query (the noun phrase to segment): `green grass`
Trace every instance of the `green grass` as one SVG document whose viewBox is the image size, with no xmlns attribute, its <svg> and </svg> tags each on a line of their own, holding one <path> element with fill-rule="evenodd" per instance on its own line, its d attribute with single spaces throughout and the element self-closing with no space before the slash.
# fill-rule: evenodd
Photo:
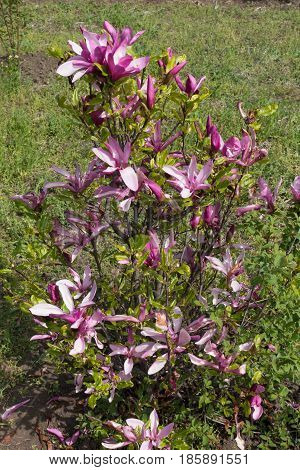
<svg viewBox="0 0 300 470">
<path fill-rule="evenodd" d="M 105 18 L 117 26 L 129 25 L 136 31 L 142 29 L 147 30 L 137 46 L 139 53 L 158 53 L 170 46 L 179 54 L 186 54 L 189 62 L 187 70 L 196 75 L 206 75 L 212 96 L 203 106 L 203 119 L 208 110 L 226 138 L 239 131 L 240 119 L 236 109 L 236 102 L 241 98 L 246 108 L 255 108 L 276 102 L 279 106 L 278 112 L 267 119 L 260 138 L 271 151 L 264 167 L 265 176 L 275 181 L 281 176 L 285 177 L 285 184 L 289 184 L 299 169 L 299 157 L 297 143 L 299 132 L 298 108 L 300 95 L 296 80 L 299 75 L 299 36 L 300 12 L 296 7 L 275 5 L 258 7 L 247 3 L 223 5 L 220 1 L 217 7 L 213 4 L 196 5 L 196 2 L 180 0 L 155 2 L 141 1 L 70 0 L 63 2 L 26 2 L 25 12 L 27 25 L 24 31 L 21 50 L 23 55 L 45 53 L 50 44 L 65 46 L 68 39 L 80 39 L 79 28 L 80 24 L 97 31 Z M 31 78 L 23 74 L 0 72 L 0 173 L 1 177 L 0 196 L 0 229 L 2 258 L 10 259 L 13 246 L 22 236 L 22 224 L 15 216 L 15 208 L 8 196 L 39 188 L 45 180 L 52 177 L 49 167 L 53 164 L 72 168 L 74 161 L 82 162 L 87 161 L 91 146 L 81 130 L 57 106 L 55 96 L 68 88 L 65 80 L 55 75 L 52 64 L 48 82 L 34 83 Z M 9 380 L 17 376 L 19 359 L 25 352 L 24 342 L 15 351 L 12 330 L 7 331 L 10 320 L 9 315 L 15 315 L 3 306 L 0 321 L 0 331 L 3 342 L 0 351 L 0 361 L 10 364 Z M 23 335 L 17 327 L 17 336 Z M 6 381 L 8 376 L 2 373 Z"/>
</svg>

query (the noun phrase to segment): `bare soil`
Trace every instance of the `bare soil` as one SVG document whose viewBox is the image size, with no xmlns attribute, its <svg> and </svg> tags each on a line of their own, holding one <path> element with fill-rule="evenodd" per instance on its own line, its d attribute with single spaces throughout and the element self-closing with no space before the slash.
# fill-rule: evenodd
<svg viewBox="0 0 300 470">
<path fill-rule="evenodd" d="M 20 385 L 16 390 L 12 390 L 9 399 L 2 408 L 7 408 L 18 402 L 27 398 L 31 400 L 28 404 L 21 408 L 11 415 L 11 419 L 1 423 L 0 430 L 0 450 L 18 450 L 44 449 L 51 450 L 59 447 L 58 441 L 47 433 L 46 428 L 57 428 L 61 430 L 66 437 L 73 434 L 76 423 L 76 417 L 78 413 L 83 411 L 83 402 L 78 403 L 78 399 L 74 394 L 74 387 L 66 376 L 57 377 L 53 373 L 50 367 L 44 367 L 33 372 L 28 370 L 28 382 L 31 383 L 35 379 L 37 384 L 27 388 L 25 383 L 26 393 L 21 396 L 22 390 Z M 48 391 L 54 388 L 59 391 L 54 394 Z"/>
<path fill-rule="evenodd" d="M 31 53 L 25 54 L 21 57 L 20 62 L 21 73 L 23 78 L 28 78 L 38 85 L 46 85 L 51 79 L 55 77 L 55 72 L 57 68 L 58 62 L 55 58 L 50 56 L 45 53 L 41 52 Z"/>
</svg>

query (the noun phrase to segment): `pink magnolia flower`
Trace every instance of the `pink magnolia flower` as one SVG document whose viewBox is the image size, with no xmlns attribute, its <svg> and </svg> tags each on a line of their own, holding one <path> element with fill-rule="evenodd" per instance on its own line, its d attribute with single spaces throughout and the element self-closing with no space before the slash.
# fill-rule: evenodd
<svg viewBox="0 0 300 470">
<path fill-rule="evenodd" d="M 218 349 L 218 345 L 209 341 L 205 344 L 204 352 L 209 355 L 213 357 L 213 362 L 198 357 L 192 354 L 188 354 L 191 361 L 194 365 L 199 366 L 210 368 L 222 373 L 225 373 L 239 375 L 244 375 L 246 372 L 246 364 L 243 364 L 237 368 L 232 368 L 231 365 L 237 357 L 238 353 L 236 353 L 227 357 L 222 353 Z"/>
<path fill-rule="evenodd" d="M 182 82 L 179 76 L 180 75 L 176 75 L 175 79 L 178 86 L 180 90 L 184 92 L 190 97 L 199 92 L 199 89 L 202 85 L 206 78 L 205 76 L 201 77 L 197 82 L 196 78 L 192 75 L 188 73 L 188 77 L 186 81 L 185 86 Z"/>
<path fill-rule="evenodd" d="M 291 190 L 293 197 L 296 202 L 299 202 L 300 200 L 300 176 L 296 176 L 291 186 Z"/>
<path fill-rule="evenodd" d="M 73 349 L 70 352 L 71 355 L 80 354 L 84 352 L 86 346 L 86 342 L 90 343 L 93 337 L 98 348 L 102 350 L 103 346 L 98 339 L 95 326 L 103 320 L 103 315 L 100 311 L 96 311 L 93 315 L 87 317 L 86 309 L 94 304 L 93 299 L 96 293 L 96 284 L 94 283 L 91 290 L 83 299 L 79 306 L 75 308 L 74 300 L 68 287 L 65 282 L 67 280 L 57 281 L 57 284 L 62 300 L 68 310 L 68 314 L 60 308 L 58 306 L 46 303 L 40 303 L 30 308 L 31 313 L 36 316 L 41 316 L 45 317 L 58 318 L 71 324 L 71 329 L 77 330 L 77 337 L 75 341 Z"/>
<path fill-rule="evenodd" d="M 183 318 L 182 313 L 179 308 L 175 308 L 175 314 L 171 320 L 167 320 L 166 314 L 156 313 L 156 326 L 158 327 L 158 331 L 154 329 L 147 327 L 144 328 L 141 333 L 143 336 L 150 337 L 160 344 L 161 343 L 165 344 L 164 348 L 169 348 L 170 344 L 172 344 L 172 353 L 169 350 L 169 352 L 158 357 L 150 367 L 148 371 L 148 375 L 152 375 L 155 374 L 164 368 L 168 361 L 170 352 L 172 355 L 180 354 L 186 350 L 186 345 L 190 342 L 192 338 L 189 333 L 190 332 L 196 331 L 203 326 L 203 318 L 201 318 L 184 328 L 182 328 L 182 324 Z M 161 346 L 157 349 L 164 349 Z"/>
<path fill-rule="evenodd" d="M 174 166 L 167 165 L 162 168 L 168 174 L 174 178 L 173 180 L 169 180 L 170 184 L 177 190 L 179 191 L 182 198 L 187 198 L 194 195 L 194 193 L 201 190 L 205 190 L 210 188 L 210 184 L 206 183 L 205 182 L 212 171 L 213 167 L 213 161 L 211 160 L 205 163 L 201 170 L 198 172 L 197 165 L 197 161 L 195 156 L 193 156 L 189 165 L 184 171 L 180 171 Z"/>
<path fill-rule="evenodd" d="M 157 234 L 154 230 L 150 230 L 149 233 L 150 238 L 149 242 L 145 246 L 145 250 L 149 252 L 149 255 L 145 262 L 149 267 L 156 268 L 159 264 L 161 258 L 160 249 L 160 241 Z M 167 252 L 174 247 L 175 243 L 173 231 L 171 231 L 169 237 L 165 241 L 163 247 L 164 251 Z"/>
<path fill-rule="evenodd" d="M 203 222 L 208 226 L 212 228 L 216 229 L 219 227 L 220 219 L 220 213 L 221 205 L 219 202 L 214 205 L 210 205 L 205 207 L 202 214 Z"/>
<path fill-rule="evenodd" d="M 70 291 L 76 292 L 74 299 L 78 299 L 91 287 L 96 287 L 95 281 L 92 281 L 91 272 L 89 264 L 84 270 L 83 276 L 82 280 L 77 272 L 71 268 L 69 268 L 69 271 L 73 277 L 74 282 L 67 279 L 63 279 L 59 281 L 55 284 L 58 289 L 59 284 L 64 284 L 68 287 Z"/>
<path fill-rule="evenodd" d="M 67 77 L 73 75 L 73 82 L 77 81 L 80 78 L 87 73 L 92 73 L 97 71 L 97 68 L 95 64 L 104 64 L 108 43 L 106 34 L 101 34 L 101 35 L 90 32 L 83 28 L 80 28 L 84 38 L 79 45 L 69 40 L 69 44 L 73 51 L 76 55 L 71 57 L 68 61 L 60 65 L 57 70 L 57 73 L 62 76 Z"/>
<path fill-rule="evenodd" d="M 151 230 L 149 233 L 150 237 L 150 241 L 145 245 L 145 250 L 149 252 L 149 255 L 145 262 L 145 264 L 146 264 L 150 267 L 156 268 L 159 264 L 160 260 L 160 242 L 156 232 Z"/>
<path fill-rule="evenodd" d="M 68 311 L 68 314 L 60 308 L 58 306 L 42 302 L 35 305 L 29 309 L 34 316 L 57 318 L 62 318 L 68 321 L 72 322 L 77 320 L 78 315 L 78 310 L 83 309 L 89 307 L 94 304 L 93 299 L 96 293 L 96 284 L 94 283 L 92 288 L 90 292 L 86 295 L 78 307 L 75 308 L 74 300 L 68 287 L 64 281 L 58 281 L 57 284 L 62 300 Z"/>
<path fill-rule="evenodd" d="M 235 262 L 233 261 L 232 257 L 228 248 L 227 248 L 222 262 L 217 257 L 206 256 L 206 259 L 212 264 L 212 268 L 220 272 L 226 276 L 227 280 L 230 284 L 234 292 L 240 290 L 241 286 L 234 278 L 238 276 L 244 272 L 244 269 L 242 264 L 244 256 L 244 253 L 239 255 Z"/>
<path fill-rule="evenodd" d="M 105 145 L 106 145 L 107 150 L 100 148 L 94 148 L 93 151 L 98 158 L 107 164 L 107 168 L 104 171 L 105 174 L 111 174 L 118 171 L 123 181 L 127 187 L 133 191 L 137 191 L 139 186 L 138 181 L 137 175 L 135 171 L 132 167 L 128 165 L 128 161 L 130 156 L 131 148 L 131 144 L 128 142 L 125 146 L 123 151 L 116 139 L 110 137 Z"/>
<path fill-rule="evenodd" d="M 97 73 L 102 80 L 107 72 L 112 81 L 116 81 L 122 78 L 135 75 L 145 68 L 149 62 L 149 57 L 135 58 L 127 52 L 128 47 L 134 43 L 143 32 L 140 32 L 133 36 L 131 31 L 128 27 L 120 33 L 111 25 L 105 21 L 103 26 L 106 33 L 100 34 L 92 33 L 81 27 L 81 30 L 84 38 L 79 45 L 69 40 L 69 44 L 76 55 L 71 57 L 68 61 L 60 65 L 57 70 L 58 75 L 69 76 L 73 75 L 73 83 L 86 74 Z"/>
<path fill-rule="evenodd" d="M 245 167 L 251 166 L 258 161 L 267 156 L 268 152 L 265 148 L 259 149 L 256 143 L 256 135 L 254 129 L 250 128 L 250 134 L 246 131 L 244 129 L 241 140 L 234 136 L 230 137 L 225 143 L 216 126 L 212 124 L 211 116 L 208 116 L 206 127 L 206 133 L 211 139 L 211 152 L 214 153 L 220 152 L 227 157 L 226 161 L 230 163 L 232 162 L 240 166 Z"/>
<path fill-rule="evenodd" d="M 67 259 L 72 263 L 76 258 L 82 250 L 85 247 L 89 244 L 90 240 L 89 236 L 83 233 L 81 229 L 75 226 L 68 230 L 61 224 L 59 220 L 54 219 L 53 224 L 53 228 L 50 234 L 53 242 Z M 70 254 L 65 250 L 72 247 L 72 251 Z"/>
<path fill-rule="evenodd" d="M 112 351 L 109 355 L 111 356 L 120 355 L 127 357 L 124 363 L 124 372 L 126 375 L 130 374 L 133 368 L 134 364 L 134 358 L 144 359 L 153 355 L 154 355 L 157 350 L 166 347 L 163 345 L 159 345 L 154 342 L 146 342 L 139 345 L 127 347 L 123 345 L 119 344 L 111 344 L 109 345 Z"/>
<path fill-rule="evenodd" d="M 69 172 L 69 171 L 53 166 L 52 170 L 61 175 L 65 177 L 66 182 L 52 182 L 46 183 L 45 187 L 48 191 L 48 189 L 61 188 L 66 189 L 72 192 L 77 194 L 82 192 L 93 183 L 93 181 L 100 177 L 103 174 L 104 166 L 99 165 L 97 159 L 93 159 L 91 163 L 90 163 L 86 172 L 82 173 L 80 168 L 77 164 L 74 175 Z"/>
<path fill-rule="evenodd" d="M 186 64 L 188 62 L 185 60 L 179 60 L 181 59 L 176 60 L 173 54 L 172 48 L 168 48 L 166 56 L 162 59 L 158 59 L 158 64 L 160 67 L 169 78 L 175 77 Z"/>
<path fill-rule="evenodd" d="M 13 200 L 22 202 L 24 204 L 32 210 L 36 212 L 40 210 L 42 205 L 46 198 L 47 194 L 47 187 L 45 187 L 37 194 L 36 194 L 32 192 L 28 192 L 23 195 L 16 195 L 11 198 Z"/>
<path fill-rule="evenodd" d="M 82 309 L 80 312 L 81 314 L 76 321 L 72 323 L 71 328 L 77 330 L 77 337 L 74 343 L 73 349 L 70 351 L 70 355 L 74 355 L 81 354 L 85 351 L 86 343 L 90 343 L 93 338 L 96 344 L 99 349 L 103 349 L 103 344 L 99 341 L 95 327 L 103 321 L 103 317 L 102 312 L 96 311 L 90 316 L 86 316 Z"/>
<path fill-rule="evenodd" d="M 261 176 L 258 181 L 260 192 L 258 196 L 259 198 L 264 200 L 266 203 L 268 212 L 272 214 L 275 210 L 275 204 L 277 197 L 279 189 L 282 183 L 282 179 L 280 179 L 273 193 L 272 192 L 267 183 Z"/>
<path fill-rule="evenodd" d="M 118 449 L 131 444 L 140 444 L 140 450 L 150 450 L 154 448 L 161 448 L 161 441 L 165 438 L 172 432 L 175 423 L 171 423 L 160 430 L 159 429 L 159 419 L 155 408 L 150 415 L 150 426 L 149 426 L 139 419 L 131 418 L 126 420 L 126 426 L 124 426 L 112 421 L 108 421 L 107 425 L 113 428 L 125 438 L 123 442 L 118 442 L 114 439 L 109 438 L 102 442 L 103 447 L 110 449 Z"/>
<path fill-rule="evenodd" d="M 259 420 L 263 413 L 262 400 L 263 399 L 259 396 L 261 395 L 256 395 L 252 397 L 250 401 L 250 405 L 252 409 L 252 411 L 251 415 L 253 420 Z"/>
<path fill-rule="evenodd" d="M 145 439 L 141 445 L 140 450 L 150 450 L 154 448 L 160 448 L 161 441 L 169 435 L 172 431 L 174 427 L 174 423 L 169 424 L 160 430 L 159 429 L 159 419 L 155 408 L 150 415 L 150 429 L 146 429 L 145 435 Z"/>
<path fill-rule="evenodd" d="M 196 214 L 195 214 L 191 217 L 190 221 L 190 225 L 193 230 L 195 230 L 198 226 L 199 225 L 201 220 L 201 216 Z"/>
<path fill-rule="evenodd" d="M 154 132 L 151 137 L 149 137 L 146 141 L 146 145 L 150 148 L 157 153 L 161 152 L 171 145 L 177 139 L 182 135 L 181 131 L 176 132 L 175 134 L 171 136 L 165 141 L 162 140 L 161 124 L 161 120 L 158 120 L 155 125 Z"/>
<path fill-rule="evenodd" d="M 150 59 L 149 57 L 135 58 L 127 53 L 127 45 L 124 41 L 117 49 L 107 47 L 106 59 L 106 63 L 109 74 L 112 81 L 116 81 L 122 78 L 135 75 L 141 72 L 148 64 Z"/>
</svg>

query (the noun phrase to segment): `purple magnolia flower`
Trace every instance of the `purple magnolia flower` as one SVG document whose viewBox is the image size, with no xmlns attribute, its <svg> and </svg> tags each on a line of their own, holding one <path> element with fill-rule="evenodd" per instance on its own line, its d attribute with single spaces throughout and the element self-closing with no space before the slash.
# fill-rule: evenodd
<svg viewBox="0 0 300 470">
<path fill-rule="evenodd" d="M 220 272 L 226 276 L 227 280 L 230 284 L 234 292 L 238 291 L 240 289 L 240 285 L 234 278 L 238 276 L 244 272 L 244 269 L 242 264 L 244 256 L 244 253 L 239 255 L 235 262 L 233 261 L 232 257 L 228 248 L 227 249 L 222 261 L 214 257 L 206 256 L 206 258 L 211 264 L 214 269 Z"/>
<path fill-rule="evenodd" d="M 210 227 L 216 229 L 219 227 L 220 219 L 220 212 L 221 206 L 220 202 L 219 202 L 214 205 L 210 205 L 205 207 L 202 214 L 203 222 Z"/>
<path fill-rule="evenodd" d="M 167 320 L 166 315 L 161 313 L 156 314 L 156 325 L 159 330 L 157 330 L 147 327 L 142 330 L 142 335 L 154 339 L 160 345 L 158 349 L 162 349 L 161 344 L 166 345 L 164 348 L 170 347 L 172 343 L 171 351 L 158 357 L 150 367 L 148 371 L 148 375 L 151 375 L 155 374 L 164 368 L 168 361 L 170 353 L 174 358 L 178 354 L 183 353 L 186 349 L 186 345 L 190 343 L 191 340 L 199 340 L 200 336 L 191 336 L 190 333 L 196 332 L 207 325 L 211 324 L 210 320 L 203 316 L 194 321 L 185 328 L 182 328 L 183 315 L 179 308 L 175 308 L 174 311 L 175 314 L 171 320 Z"/>
<path fill-rule="evenodd" d="M 24 195 L 16 195 L 11 198 L 13 200 L 22 202 L 24 204 L 32 210 L 36 212 L 40 210 L 43 203 L 47 195 L 47 191 L 46 184 L 43 189 L 38 193 L 40 194 L 36 194 L 32 192 L 25 193 Z"/>
<path fill-rule="evenodd" d="M 12 414 L 20 408 L 24 406 L 28 403 L 29 403 L 31 399 L 26 399 L 16 404 L 5 410 L 5 412 L 1 415 L 1 419 L 4 421 L 8 419 L 11 415 Z"/>
<path fill-rule="evenodd" d="M 175 77 L 186 64 L 188 62 L 185 60 L 178 60 L 174 57 L 173 52 L 171 48 L 169 48 L 168 47 L 166 56 L 162 59 L 158 59 L 158 64 L 167 76 L 167 78 L 170 78 Z"/>
<path fill-rule="evenodd" d="M 163 345 L 159 345 L 153 342 L 146 342 L 139 345 L 127 347 L 123 345 L 119 344 L 111 344 L 109 345 L 112 351 L 109 356 L 121 355 L 126 357 L 124 364 L 124 372 L 126 375 L 130 374 L 133 368 L 134 364 L 134 358 L 139 358 L 144 359 L 153 355 L 154 355 L 157 350 L 166 347 Z"/>
<path fill-rule="evenodd" d="M 86 346 L 86 342 L 90 343 L 93 338 L 98 348 L 102 350 L 103 346 L 98 339 L 95 327 L 99 323 L 103 321 L 103 313 L 97 310 L 90 317 L 86 313 L 87 308 L 93 305 L 97 287 L 95 283 L 93 285 L 91 290 L 83 299 L 79 305 L 75 308 L 74 300 L 69 288 L 66 284 L 67 280 L 57 281 L 57 284 L 62 300 L 68 311 L 67 313 L 57 306 L 53 306 L 52 304 L 40 303 L 30 308 L 31 313 L 36 316 L 58 318 L 71 324 L 71 329 L 77 330 L 77 337 L 75 341 L 74 346 L 70 353 L 72 355 L 80 354 L 84 352 Z"/>
<path fill-rule="evenodd" d="M 250 136 L 247 131 L 243 130 L 242 140 L 232 136 L 225 143 L 216 126 L 212 124 L 211 116 L 208 116 L 206 126 L 206 130 L 207 136 L 209 136 L 211 140 L 211 152 L 214 153 L 220 152 L 227 157 L 226 161 L 230 163 L 232 162 L 243 167 L 248 167 L 265 157 L 268 153 L 266 149 L 258 149 L 256 142 L 256 136 L 255 132 L 251 127 L 250 132 Z"/>
<path fill-rule="evenodd" d="M 201 220 L 201 216 L 196 214 L 195 214 L 191 217 L 190 221 L 190 225 L 193 230 L 195 230 L 198 226 Z"/>
<path fill-rule="evenodd" d="M 79 299 L 87 290 L 93 286 L 95 289 L 95 282 L 92 281 L 91 272 L 90 266 L 86 266 L 84 271 L 82 280 L 77 272 L 71 268 L 69 268 L 69 271 L 73 277 L 74 282 L 67 279 L 63 279 L 59 281 L 55 284 L 57 289 L 60 284 L 64 284 L 68 287 L 70 291 L 76 292 L 74 299 Z"/>
<path fill-rule="evenodd" d="M 159 265 L 160 259 L 160 242 L 156 232 L 154 231 L 149 231 L 150 239 L 150 240 L 145 246 L 145 250 L 149 252 L 149 255 L 145 262 L 146 265 L 150 267 L 155 268 Z"/>
<path fill-rule="evenodd" d="M 162 168 L 168 174 L 174 178 L 173 180 L 169 180 L 170 184 L 177 190 L 180 191 L 181 198 L 187 198 L 191 196 L 196 192 L 200 190 L 205 190 L 210 188 L 210 184 L 206 183 L 205 182 L 211 173 L 213 168 L 213 161 L 211 160 L 205 163 L 201 170 L 198 172 L 197 165 L 197 161 L 195 156 L 192 156 L 189 166 L 182 171 L 178 170 L 175 166 L 171 166 L 167 165 Z"/>
<path fill-rule="evenodd" d="M 77 227 L 73 227 L 68 230 L 63 226 L 61 224 L 56 218 L 53 223 L 53 228 L 50 234 L 52 238 L 54 243 L 59 249 L 63 254 L 68 259 L 72 262 L 74 261 L 81 251 L 90 241 L 89 236 L 83 233 L 81 229 Z M 64 250 L 71 247 L 74 248 L 71 254 L 68 253 Z"/>
<path fill-rule="evenodd" d="M 231 355 L 226 358 L 224 354 L 218 351 L 218 345 L 209 341 L 205 344 L 204 352 L 213 357 L 213 362 L 197 357 L 192 354 L 188 354 L 191 361 L 194 365 L 210 368 L 222 373 L 225 373 L 239 375 L 244 375 L 246 372 L 246 364 L 243 364 L 237 368 L 230 368 L 231 365 L 237 357 L 238 353 Z"/>
<path fill-rule="evenodd" d="M 188 73 L 188 77 L 184 86 L 179 76 L 177 74 L 175 78 L 175 79 L 178 86 L 180 90 L 184 92 L 190 97 L 199 92 L 199 89 L 202 85 L 206 78 L 205 76 L 201 77 L 198 82 L 194 76 Z"/>
<path fill-rule="evenodd" d="M 102 224 L 97 211 L 90 210 L 85 212 L 86 219 L 79 216 L 75 213 L 71 211 L 66 211 L 65 213 L 66 219 L 69 223 L 75 227 L 80 229 L 81 231 L 86 233 L 90 240 L 97 238 L 102 232 L 109 228 L 109 224 L 106 223 Z"/>
<path fill-rule="evenodd" d="M 296 176 L 291 186 L 291 190 L 293 197 L 296 202 L 299 202 L 300 200 L 300 176 Z"/>
<path fill-rule="evenodd" d="M 280 179 L 273 193 L 272 192 L 267 183 L 264 179 L 260 177 L 258 181 L 259 188 L 260 192 L 258 196 L 259 198 L 264 200 L 266 203 L 268 212 L 272 214 L 275 210 L 275 203 L 278 193 L 280 187 L 282 183 L 282 179 Z"/>
<path fill-rule="evenodd" d="M 146 145 L 150 148 L 157 153 L 161 152 L 171 145 L 176 139 L 182 135 L 181 131 L 176 132 L 173 136 L 169 137 L 166 141 L 163 142 L 162 138 L 161 127 L 161 122 L 162 121 L 158 120 L 155 125 L 154 132 L 151 137 L 149 137 L 146 141 Z"/>
<path fill-rule="evenodd" d="M 81 29 L 84 39 L 80 41 L 80 45 L 77 44 L 71 41 L 68 42 L 73 51 L 76 55 L 71 57 L 68 61 L 60 65 L 57 70 L 57 73 L 62 76 L 67 77 L 73 75 L 73 83 L 87 73 L 93 73 L 97 71 L 97 68 L 95 64 L 104 64 L 108 43 L 106 34 L 101 34 L 101 35 L 90 32 L 83 28 Z"/>
<path fill-rule="evenodd" d="M 145 68 L 149 62 L 149 57 L 135 58 L 131 55 L 127 53 L 127 48 L 133 44 L 143 32 L 140 32 L 133 36 L 131 31 L 128 27 L 120 33 L 111 25 L 105 21 L 103 27 L 106 33 L 102 34 L 98 34 L 92 33 L 83 28 L 81 30 L 84 38 L 79 45 L 69 40 L 69 44 L 76 55 L 71 57 L 68 61 L 60 65 L 57 70 L 57 73 L 63 76 L 69 76 L 73 75 L 73 83 L 86 74 L 97 73 L 102 80 L 107 73 L 112 81 L 116 81 L 122 78 L 135 75 Z"/>
<path fill-rule="evenodd" d="M 100 148 L 94 148 L 93 151 L 98 158 L 107 164 L 107 168 L 104 170 L 104 174 L 110 174 L 114 173 L 118 171 L 123 181 L 128 188 L 133 191 L 137 191 L 139 186 L 138 181 L 137 175 L 135 171 L 132 167 L 128 165 L 128 161 L 130 156 L 131 148 L 131 144 L 128 142 L 125 146 L 123 151 L 118 142 L 113 138 L 111 136 L 106 144 L 107 150 Z"/>
<path fill-rule="evenodd" d="M 165 438 L 172 432 L 175 423 L 171 423 L 160 430 L 159 429 L 159 419 L 155 408 L 150 415 L 150 426 L 149 426 L 139 419 L 131 418 L 126 420 L 126 426 L 124 426 L 112 421 L 107 422 L 107 425 L 113 428 L 126 439 L 120 443 L 113 439 L 107 439 L 102 442 L 103 447 L 110 449 L 116 449 L 124 447 L 131 444 L 136 444 L 140 445 L 140 450 L 150 450 L 154 448 L 161 448 L 161 441 Z"/>
<path fill-rule="evenodd" d="M 126 53 L 127 47 L 126 43 L 122 43 L 117 49 L 109 48 L 107 50 L 106 59 L 108 72 L 112 81 L 116 81 L 122 78 L 135 75 L 139 73 L 148 65 L 150 58 L 148 57 L 137 58 L 135 59 L 130 55 Z"/>
<path fill-rule="evenodd" d="M 259 396 L 261 395 L 256 395 L 252 397 L 250 401 L 250 405 L 252 409 L 252 411 L 251 415 L 253 420 L 259 420 L 263 413 L 263 408 L 261 404 L 262 402 L 262 398 Z"/>
<path fill-rule="evenodd" d="M 155 269 L 159 264 L 161 258 L 160 251 L 160 241 L 157 234 L 154 230 L 150 230 L 149 233 L 150 238 L 149 242 L 145 246 L 145 250 L 149 252 L 149 255 L 145 262 L 146 265 Z M 166 253 L 169 249 L 173 248 L 175 244 L 174 235 L 173 231 L 171 230 L 169 237 L 164 241 L 163 248 Z"/>
<path fill-rule="evenodd" d="M 102 313 L 98 311 L 94 312 L 91 316 L 86 316 L 84 311 L 80 310 L 81 315 L 79 317 L 70 327 L 77 330 L 77 338 L 74 343 L 73 349 L 70 351 L 70 355 L 74 355 L 81 354 L 85 351 L 86 346 L 86 342 L 90 343 L 93 338 L 96 344 L 99 349 L 103 349 L 103 344 L 99 341 L 95 327 L 103 321 L 103 317 Z"/>
<path fill-rule="evenodd" d="M 71 229 L 64 228 L 58 220 L 54 220 L 53 227 L 51 234 L 55 244 L 70 261 L 73 262 L 82 250 L 84 248 L 93 240 L 97 238 L 101 233 L 109 228 L 109 224 L 105 223 L 101 223 L 98 212 L 90 210 L 85 212 L 85 218 L 79 216 L 70 210 L 65 212 L 66 219 L 71 225 Z M 70 256 L 65 250 L 70 247 L 74 248 Z"/>
<path fill-rule="evenodd" d="M 48 189 L 57 188 L 61 188 L 66 189 L 72 192 L 77 194 L 82 192 L 93 183 L 94 180 L 98 178 L 103 174 L 104 166 L 99 166 L 97 159 L 94 159 L 89 165 L 87 171 L 83 174 L 78 164 L 76 167 L 75 173 L 73 176 L 70 172 L 55 166 L 52 167 L 52 170 L 66 178 L 67 182 L 52 182 L 46 183 L 45 188 Z"/>
<path fill-rule="evenodd" d="M 240 158 L 236 159 L 237 153 L 227 160 L 232 161 L 238 165 L 243 167 L 247 167 L 251 166 L 260 160 L 266 157 L 268 152 L 265 148 L 260 149 L 257 147 L 256 140 L 256 135 L 254 129 L 250 128 L 251 135 L 248 134 L 247 131 L 243 130 L 243 135 L 240 144 L 241 150 L 241 154 Z"/>
<path fill-rule="evenodd" d="M 96 292 L 96 284 L 94 283 L 92 288 L 90 292 L 86 295 L 80 304 L 75 309 L 74 300 L 68 286 L 64 282 L 64 280 L 57 282 L 61 298 L 69 313 L 67 313 L 57 306 L 43 302 L 39 303 L 35 305 L 29 309 L 34 316 L 42 317 L 61 318 L 72 323 L 77 321 L 78 318 L 81 318 L 82 314 L 81 309 L 83 309 L 94 305 L 94 299 Z"/>
<path fill-rule="evenodd" d="M 258 303 L 259 298 L 258 293 L 260 286 L 256 286 L 253 288 L 247 287 L 244 283 L 240 283 L 233 279 L 231 282 L 232 293 L 222 289 L 214 288 L 211 291 L 213 298 L 213 305 L 218 306 L 218 305 L 231 306 L 235 310 L 241 310 L 245 308 L 251 308 L 255 309 L 263 307 L 263 304 Z"/>
</svg>

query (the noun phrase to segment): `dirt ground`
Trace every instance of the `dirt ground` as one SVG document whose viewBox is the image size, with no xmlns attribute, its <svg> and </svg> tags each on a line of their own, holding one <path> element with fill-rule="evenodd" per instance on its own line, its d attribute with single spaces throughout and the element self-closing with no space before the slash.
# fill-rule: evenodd
<svg viewBox="0 0 300 470">
<path fill-rule="evenodd" d="M 61 430 L 66 437 L 73 434 L 76 424 L 76 417 L 78 413 L 83 411 L 83 402 L 79 403 L 77 397 L 75 397 L 73 384 L 64 376 L 58 377 L 53 374 L 50 367 L 44 366 L 40 369 L 33 371 L 29 371 L 30 364 L 28 366 L 28 382 L 31 383 L 35 380 L 36 384 L 27 388 L 25 383 L 26 392 L 23 396 L 20 385 L 16 390 L 12 390 L 8 400 L 5 405 L 7 408 L 20 401 L 29 398 L 30 402 L 11 415 L 11 419 L 0 423 L 0 450 L 17 450 L 44 449 L 51 450 L 59 447 L 59 441 L 46 432 L 46 428 L 57 428 Z M 58 391 L 56 395 L 48 391 L 55 388 Z"/>
<path fill-rule="evenodd" d="M 50 79 L 55 76 L 55 72 L 57 68 L 58 62 L 55 58 L 50 56 L 45 53 L 29 53 L 23 55 L 20 60 L 20 65 L 22 77 L 26 79 L 28 78 L 35 83 L 40 85 L 44 85 L 48 83 Z"/>
</svg>

